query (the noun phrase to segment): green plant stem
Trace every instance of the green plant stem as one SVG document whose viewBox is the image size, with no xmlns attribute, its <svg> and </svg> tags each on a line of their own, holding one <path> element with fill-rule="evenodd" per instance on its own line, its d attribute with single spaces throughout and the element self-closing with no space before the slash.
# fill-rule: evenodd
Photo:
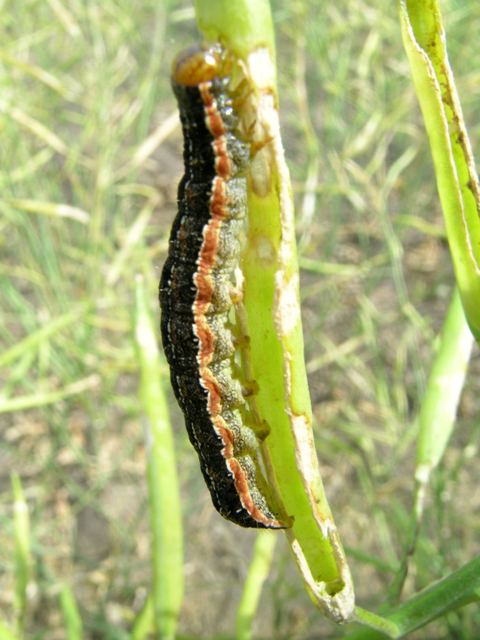
<svg viewBox="0 0 480 640">
<path fill-rule="evenodd" d="M 437 0 L 400 0 L 399 4 L 403 40 L 409 61 L 419 103 L 422 111 L 431 149 L 440 199 L 443 211 L 456 278 L 468 322 L 476 340 L 480 339 L 480 225 L 480 189 L 472 151 L 465 125 L 452 71 L 448 61 L 445 36 L 439 6 Z"/>
<path fill-rule="evenodd" d="M 66 635 L 67 640 L 81 640 L 83 636 L 83 628 L 81 619 L 75 597 L 71 589 L 68 585 L 64 585 L 60 593 L 60 602 L 65 623 Z"/>
<path fill-rule="evenodd" d="M 399 637 L 400 631 L 397 625 L 391 622 L 386 618 L 357 606 L 355 608 L 355 617 L 356 621 L 374 630 L 379 632 L 384 636 L 395 638 Z"/>
<path fill-rule="evenodd" d="M 32 564 L 31 557 L 30 524 L 28 508 L 24 495 L 22 484 L 20 478 L 17 474 L 13 474 L 11 480 L 14 499 L 14 521 L 15 543 L 15 594 L 14 607 L 16 623 L 16 632 L 19 638 L 23 638 L 26 611 L 27 597 L 27 589 L 31 576 L 31 568 Z"/>
<path fill-rule="evenodd" d="M 396 608 L 383 614 L 381 618 L 376 617 L 370 618 L 370 612 L 361 612 L 356 621 L 371 625 L 372 629 L 362 629 L 348 635 L 345 640 L 375 640 L 387 637 L 400 638 L 426 625 L 435 619 L 470 603 L 480 601 L 480 556 L 478 556 L 464 566 L 426 588 Z M 394 627 L 398 628 L 398 635 L 389 635 L 386 628 L 379 631 L 383 622 L 373 630 L 376 624 L 384 619 L 393 626 L 388 628 L 393 633 Z"/>
<path fill-rule="evenodd" d="M 275 533 L 270 531 L 260 531 L 257 535 L 252 558 L 247 577 L 244 583 L 242 597 L 237 611 L 236 624 L 236 634 L 237 640 L 249 640 L 252 636 L 252 624 L 258 605 L 263 585 L 268 576 L 272 564 L 273 554 L 277 538 Z"/>
<path fill-rule="evenodd" d="M 145 296 L 142 279 L 137 277 L 136 293 L 135 338 L 140 366 L 140 393 L 147 420 L 146 425 L 147 471 L 152 539 L 153 582 L 152 591 L 155 630 L 159 638 L 163 640 L 174 638 L 179 611 L 183 597 L 183 538 L 178 480 L 175 461 L 173 438 L 166 400 L 161 381 L 162 377 L 160 359 L 154 330 Z"/>
<path fill-rule="evenodd" d="M 154 613 L 152 596 L 149 594 L 142 608 L 136 617 L 131 633 L 131 640 L 143 640 L 148 637 L 154 626 Z"/>
<path fill-rule="evenodd" d="M 473 344 L 473 337 L 466 320 L 458 290 L 455 289 L 441 330 L 426 389 L 419 412 L 419 433 L 417 441 L 417 454 L 414 499 L 403 559 L 399 570 L 390 590 L 389 602 L 393 604 L 400 596 L 408 571 L 409 562 L 415 550 L 418 533 L 423 513 L 424 499 L 431 474 L 442 458 L 456 422 L 457 408 L 464 383 Z"/>
<path fill-rule="evenodd" d="M 224 43 L 237 55 L 241 58 L 245 58 L 253 49 L 259 46 L 265 46 L 269 48 L 273 57 L 275 52 L 272 17 L 268 0 L 228 0 L 194 0 L 198 27 L 210 41 L 218 41 Z"/>
<path fill-rule="evenodd" d="M 427 386 L 419 414 L 419 434 L 417 444 L 416 479 L 420 484 L 426 484 L 432 471 L 439 463 L 443 456 L 455 424 L 458 405 L 465 379 L 473 345 L 473 337 L 466 321 L 458 290 L 455 288 L 439 338 L 437 350 L 433 361 Z"/>
</svg>

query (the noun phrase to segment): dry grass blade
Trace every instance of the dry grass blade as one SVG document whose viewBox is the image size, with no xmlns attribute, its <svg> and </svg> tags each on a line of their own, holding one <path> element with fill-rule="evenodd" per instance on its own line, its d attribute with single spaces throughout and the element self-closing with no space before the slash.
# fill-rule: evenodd
<svg viewBox="0 0 480 640">
<path fill-rule="evenodd" d="M 66 218 L 74 220 L 83 224 L 87 224 L 90 219 L 90 215 L 86 212 L 79 208 L 64 204 L 23 199 L 16 199 L 12 198 L 7 201 L 8 205 L 29 213 L 35 213 L 53 217 Z"/>
</svg>

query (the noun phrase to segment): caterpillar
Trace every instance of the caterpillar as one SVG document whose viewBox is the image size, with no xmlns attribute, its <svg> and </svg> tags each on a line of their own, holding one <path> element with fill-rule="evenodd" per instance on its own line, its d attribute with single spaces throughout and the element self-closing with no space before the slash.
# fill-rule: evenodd
<svg viewBox="0 0 480 640">
<path fill-rule="evenodd" d="M 196 46 L 180 54 L 173 64 L 172 85 L 178 104 L 184 139 L 184 156 L 185 172 L 178 186 L 178 212 L 171 231 L 168 254 L 161 277 L 159 289 L 162 340 L 175 396 L 183 412 L 189 438 L 198 455 L 201 469 L 215 507 L 223 517 L 243 527 L 276 529 L 288 526 L 272 505 L 274 501 L 260 466 L 255 421 L 235 372 L 238 366 L 232 318 L 232 293 L 235 289 L 247 208 L 247 175 L 250 159 L 250 146 L 238 132 L 238 121 L 223 52 L 219 47 L 203 48 Z"/>
</svg>

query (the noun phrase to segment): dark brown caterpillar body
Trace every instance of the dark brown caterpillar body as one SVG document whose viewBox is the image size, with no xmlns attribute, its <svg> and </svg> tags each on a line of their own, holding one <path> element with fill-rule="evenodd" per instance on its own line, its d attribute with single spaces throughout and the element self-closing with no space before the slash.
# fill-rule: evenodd
<svg viewBox="0 0 480 640">
<path fill-rule="evenodd" d="M 204 50 L 197 48 L 180 55 L 174 66 L 172 84 L 178 102 L 184 137 L 185 173 L 178 188 L 178 213 L 171 232 L 168 255 L 160 281 L 161 326 L 164 349 L 171 371 L 171 381 L 177 399 L 184 414 L 189 437 L 199 456 L 201 468 L 215 507 L 222 516 L 244 527 L 281 528 L 286 526 L 270 508 L 271 499 L 258 462 L 258 443 L 253 429 L 246 424 L 252 416 L 235 375 L 235 349 L 228 317 L 232 307 L 231 293 L 235 286 L 235 272 L 239 261 L 241 236 L 246 214 L 246 175 L 249 159 L 249 145 L 240 139 L 236 132 L 238 120 L 228 90 L 229 78 L 219 74 L 221 54 L 217 49 Z"/>
</svg>

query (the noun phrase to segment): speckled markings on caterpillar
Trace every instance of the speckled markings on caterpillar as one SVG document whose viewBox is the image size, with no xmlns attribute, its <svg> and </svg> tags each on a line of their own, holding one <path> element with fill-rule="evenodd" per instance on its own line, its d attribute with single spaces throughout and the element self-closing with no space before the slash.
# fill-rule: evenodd
<svg viewBox="0 0 480 640">
<path fill-rule="evenodd" d="M 202 471 L 215 507 L 222 516 L 244 527 L 281 528 L 288 526 L 272 505 L 274 501 L 260 467 L 258 455 L 258 441 L 253 428 L 247 424 L 253 418 L 235 373 L 235 344 L 230 323 L 235 274 L 240 258 L 241 240 L 247 209 L 247 172 L 250 160 L 250 146 L 237 132 L 238 121 L 229 87 L 230 79 L 225 70 L 224 54 L 219 47 L 205 48 L 195 47 L 181 53 L 173 64 L 172 84 L 178 102 L 183 131 L 185 172 L 178 187 L 178 213 L 172 227 L 167 258 L 160 281 L 161 326 L 164 349 L 171 373 L 171 383 L 184 416 L 189 437 L 198 454 Z"/>
</svg>

